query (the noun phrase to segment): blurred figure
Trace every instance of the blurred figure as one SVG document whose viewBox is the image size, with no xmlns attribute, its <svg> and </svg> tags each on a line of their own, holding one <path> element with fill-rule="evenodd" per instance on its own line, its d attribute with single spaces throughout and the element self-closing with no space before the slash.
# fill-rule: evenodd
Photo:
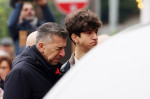
<svg viewBox="0 0 150 99">
<path fill-rule="evenodd" d="M 9 71 L 9 68 L 7 68 L 9 66 L 7 65 L 7 59 L 9 61 L 10 58 L 9 58 L 10 57 L 8 53 L 0 49 L 0 99 L 3 99 L 3 94 L 4 92 L 3 89 L 4 89 L 4 80 L 5 80 L 5 78 Z M 10 62 L 8 62 L 8 65 Z M 5 65 L 6 62 L 6 65 Z M 9 65 L 11 67 L 10 65 Z M 9 58 L 9 59 L 8 58 Z M 6 67 L 6 68 L 5 68 Z"/>
<path fill-rule="evenodd" d="M 98 34 L 98 29 L 101 27 L 102 23 L 98 18 L 92 11 L 91 11 L 80 10 L 76 11 L 67 15 L 65 19 L 65 23 L 67 31 L 69 32 L 69 36 L 72 41 L 75 45 L 75 51 L 72 55 L 70 59 L 61 67 L 60 71 L 63 73 L 67 72 L 69 69 L 71 67 L 76 63 L 91 49 L 95 46 L 97 45 L 98 41 L 98 37 L 97 32 Z"/>
<path fill-rule="evenodd" d="M 110 36 L 106 34 L 102 34 L 98 36 L 98 43 L 100 44 L 106 40 L 110 38 Z"/>
<path fill-rule="evenodd" d="M 35 15 L 35 11 L 31 3 L 32 2 L 19 2 L 19 1 L 15 3 L 15 6 L 13 10 L 10 15 L 8 23 L 9 32 L 11 36 L 13 39 L 15 46 L 15 51 L 17 56 L 21 51 L 18 50 L 20 50 L 19 45 L 19 32 L 20 34 L 22 30 L 23 30 L 27 32 L 27 35 L 33 31 L 37 30 L 38 27 L 42 24 L 46 22 L 55 22 L 55 20 L 50 8 L 49 7 L 47 3 L 47 0 L 39 0 L 35 2 L 40 5 L 41 9 L 42 9 L 43 15 L 44 20 L 40 22 L 39 21 Z M 22 1 L 24 0 L 20 0 Z"/>
<path fill-rule="evenodd" d="M 27 47 L 32 46 L 36 44 L 36 39 L 37 31 L 33 31 L 35 32 L 30 33 L 27 38 L 26 42 L 26 46 L 24 47 Z M 20 54 L 16 56 L 13 61 L 12 68 L 14 67 L 16 63 L 19 59 L 21 54 Z"/>
<path fill-rule="evenodd" d="M 7 75 L 11 70 L 12 68 L 12 58 L 11 58 L 7 56 L 0 56 L 0 80 L 1 78 L 0 85 L 0 86 L 3 90 L 4 88 L 4 82 Z"/>
<path fill-rule="evenodd" d="M 10 55 L 6 52 L 0 49 L 0 56 L 8 56 Z"/>
<path fill-rule="evenodd" d="M 65 56 L 65 50 L 68 33 L 65 28 L 60 25 L 56 23 L 49 22 L 42 25 L 38 28 L 38 31 L 36 37 L 36 45 L 27 47 L 22 53 L 18 55 L 19 59 L 15 61 L 14 67 L 11 71 L 6 78 L 5 82 L 4 95 L 4 99 L 42 99 L 42 98 L 52 87 L 61 76 L 62 75 L 59 75 L 57 71 L 60 64 L 59 62 L 61 58 Z"/>
<path fill-rule="evenodd" d="M 26 47 L 35 45 L 36 43 L 36 39 L 37 31 L 35 31 L 30 34 L 29 35 L 27 38 L 26 43 Z"/>
<path fill-rule="evenodd" d="M 0 99 L 3 99 L 3 95 L 4 91 L 0 88 Z"/>
<path fill-rule="evenodd" d="M 14 45 L 12 39 L 8 37 L 4 37 L 0 42 L 0 50 L 2 50 L 9 54 L 9 56 L 13 58 L 15 55 L 14 49 Z"/>
</svg>

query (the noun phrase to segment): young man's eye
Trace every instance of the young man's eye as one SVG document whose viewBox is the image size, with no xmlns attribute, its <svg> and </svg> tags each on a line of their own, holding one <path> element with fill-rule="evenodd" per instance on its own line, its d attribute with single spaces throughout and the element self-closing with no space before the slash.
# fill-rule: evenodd
<svg viewBox="0 0 150 99">
<path fill-rule="evenodd" d="M 96 29 L 96 33 L 98 33 L 99 29 Z"/>
<path fill-rule="evenodd" d="M 90 34 L 93 32 L 90 31 L 86 33 Z"/>
</svg>

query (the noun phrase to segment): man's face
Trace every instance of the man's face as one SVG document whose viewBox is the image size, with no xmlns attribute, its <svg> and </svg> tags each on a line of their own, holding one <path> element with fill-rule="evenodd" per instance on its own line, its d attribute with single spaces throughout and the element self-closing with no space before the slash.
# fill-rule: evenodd
<svg viewBox="0 0 150 99">
<path fill-rule="evenodd" d="M 28 3 L 24 3 L 23 7 L 22 8 L 21 14 L 21 18 L 23 18 L 27 20 L 33 20 L 33 19 L 35 16 L 35 12 L 32 5 Z"/>
<path fill-rule="evenodd" d="M 98 38 L 97 31 L 98 33 L 98 29 L 94 30 L 93 30 L 85 32 L 81 32 L 80 37 L 78 37 L 78 45 L 84 49 L 86 51 L 88 51 L 96 45 L 97 45 Z"/>
<path fill-rule="evenodd" d="M 11 70 L 9 65 L 7 61 L 5 61 L 5 60 L 1 62 L 0 65 L 0 76 L 2 80 L 6 80 L 5 79 L 7 75 L 10 71 Z"/>
<path fill-rule="evenodd" d="M 55 35 L 51 41 L 46 43 L 43 43 L 42 55 L 43 55 L 47 62 L 51 65 L 57 65 L 61 58 L 65 56 L 66 41 L 68 39 L 63 39 L 63 38 L 56 35 Z"/>
</svg>

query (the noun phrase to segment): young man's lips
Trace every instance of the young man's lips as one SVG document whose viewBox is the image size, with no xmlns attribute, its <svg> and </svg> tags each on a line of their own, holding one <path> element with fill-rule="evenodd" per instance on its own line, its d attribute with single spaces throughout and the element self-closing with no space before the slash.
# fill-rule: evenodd
<svg viewBox="0 0 150 99">
<path fill-rule="evenodd" d="M 91 42 L 92 45 L 97 45 L 97 42 Z"/>
</svg>

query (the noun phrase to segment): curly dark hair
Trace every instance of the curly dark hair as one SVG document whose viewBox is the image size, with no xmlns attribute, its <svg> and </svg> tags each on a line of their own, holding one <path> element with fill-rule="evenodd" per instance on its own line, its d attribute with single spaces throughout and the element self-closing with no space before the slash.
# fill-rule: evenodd
<svg viewBox="0 0 150 99">
<path fill-rule="evenodd" d="M 88 11 L 82 10 L 78 10 L 76 11 L 71 13 L 66 16 L 65 21 L 65 25 L 67 30 L 69 34 L 70 39 L 71 39 L 72 41 L 71 36 L 73 33 L 79 36 L 80 36 L 81 31 L 82 32 L 85 32 L 90 30 L 94 30 L 100 28 L 102 25 L 102 23 L 96 15 L 96 14 L 89 10 Z"/>
</svg>

